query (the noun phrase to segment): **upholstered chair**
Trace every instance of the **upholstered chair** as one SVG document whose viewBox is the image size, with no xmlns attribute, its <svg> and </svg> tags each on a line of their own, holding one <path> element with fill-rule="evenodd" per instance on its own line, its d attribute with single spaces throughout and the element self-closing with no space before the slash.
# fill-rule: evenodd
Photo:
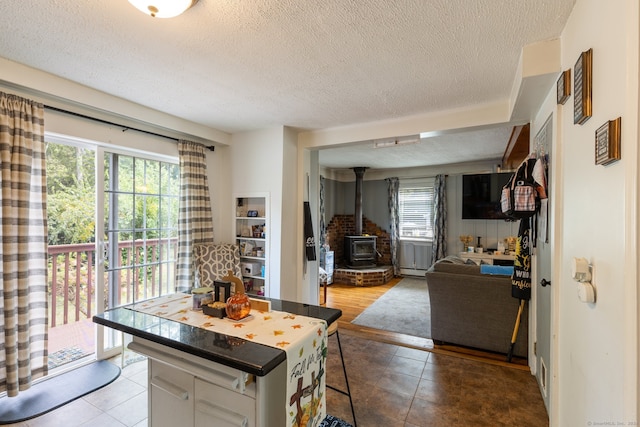
<svg viewBox="0 0 640 427">
<path fill-rule="evenodd" d="M 194 258 L 196 265 L 196 287 L 213 287 L 214 281 L 223 279 L 228 274 L 229 270 L 233 271 L 233 275 L 239 278 L 242 278 L 240 263 L 239 247 L 234 244 L 220 243 L 222 244 L 199 244 L 194 246 Z"/>
</svg>

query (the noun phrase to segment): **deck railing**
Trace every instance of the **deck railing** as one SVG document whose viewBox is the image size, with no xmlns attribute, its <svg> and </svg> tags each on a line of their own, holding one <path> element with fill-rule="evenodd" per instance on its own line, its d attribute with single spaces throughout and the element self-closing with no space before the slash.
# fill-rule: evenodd
<svg viewBox="0 0 640 427">
<path fill-rule="evenodd" d="M 50 315 L 49 326 L 72 323 L 92 317 L 94 311 L 96 254 L 94 242 L 81 244 L 53 245 L 48 247 L 48 259 Z M 133 295 L 149 298 L 156 296 L 163 292 L 163 287 L 158 283 L 158 278 L 163 275 L 168 279 L 164 287 L 165 291 L 173 281 L 171 275 L 174 270 L 174 262 L 168 260 L 168 254 L 172 255 L 170 260 L 175 260 L 177 238 L 155 239 L 118 242 L 117 269 L 120 273 L 115 275 L 117 289 L 115 305 L 133 300 Z M 107 294 L 105 294 L 105 304 L 107 304 Z"/>
</svg>

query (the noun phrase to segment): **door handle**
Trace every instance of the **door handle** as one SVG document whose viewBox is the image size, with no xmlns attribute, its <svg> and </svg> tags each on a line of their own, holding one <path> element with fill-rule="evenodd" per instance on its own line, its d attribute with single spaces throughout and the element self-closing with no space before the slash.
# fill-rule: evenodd
<svg viewBox="0 0 640 427">
<path fill-rule="evenodd" d="M 543 278 L 540 282 L 540 283 L 543 287 L 550 286 L 551 284 L 551 282 L 546 280 L 546 279 Z"/>
</svg>

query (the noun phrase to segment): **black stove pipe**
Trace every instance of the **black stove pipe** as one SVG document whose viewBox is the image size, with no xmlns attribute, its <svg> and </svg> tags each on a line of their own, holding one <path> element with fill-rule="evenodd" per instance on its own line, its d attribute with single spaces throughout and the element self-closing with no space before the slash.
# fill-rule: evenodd
<svg viewBox="0 0 640 427">
<path fill-rule="evenodd" d="M 367 167 L 354 167 L 353 169 L 355 173 L 356 177 L 355 190 L 355 216 L 354 220 L 355 224 L 355 236 L 362 236 L 362 225 L 363 221 L 362 204 L 362 189 L 363 177 Z"/>
</svg>

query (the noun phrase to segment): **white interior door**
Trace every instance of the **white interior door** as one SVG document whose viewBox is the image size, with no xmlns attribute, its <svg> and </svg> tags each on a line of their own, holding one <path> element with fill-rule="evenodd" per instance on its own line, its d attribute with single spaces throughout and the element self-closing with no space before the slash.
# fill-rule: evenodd
<svg viewBox="0 0 640 427">
<path fill-rule="evenodd" d="M 552 262 L 553 236 L 550 230 L 553 197 L 555 196 L 548 186 L 548 199 L 543 201 L 537 224 L 536 253 L 537 257 L 535 281 L 532 285 L 535 295 L 535 342 L 536 376 L 545 405 L 549 411 L 550 392 L 550 381 L 552 377 L 551 348 L 551 300 L 552 286 L 551 282 Z M 551 159 L 553 136 L 553 121 L 551 115 L 535 137 L 534 146 L 538 158 L 546 161 L 547 183 L 550 183 Z"/>
</svg>

